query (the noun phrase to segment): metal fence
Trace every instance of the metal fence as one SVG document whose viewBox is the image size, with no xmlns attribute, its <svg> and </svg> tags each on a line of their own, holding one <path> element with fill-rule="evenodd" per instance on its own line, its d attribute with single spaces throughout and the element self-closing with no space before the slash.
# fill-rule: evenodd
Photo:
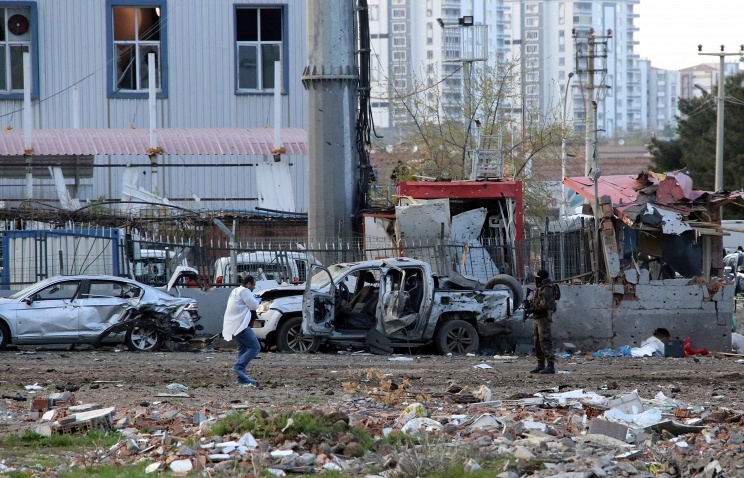
<svg viewBox="0 0 744 478">
<path fill-rule="evenodd" d="M 71 250 L 55 246 L 61 234 L 33 237 L 34 246 L 22 255 L 7 247 L 8 241 L 4 240 L 4 253 L 8 259 L 6 266 L 37 271 L 21 277 L 7 272 L 2 276 L 5 288 L 17 289 L 50 275 L 78 273 L 110 273 L 132 277 L 142 282 L 158 286 L 165 285 L 177 266 L 189 266 L 197 269 L 203 286 L 228 286 L 236 284 L 239 276 L 250 274 L 259 279 L 272 279 L 289 282 L 304 282 L 311 263 L 328 264 L 394 257 L 409 257 L 430 262 L 435 273 L 445 276 L 454 272 L 486 281 L 497 274 L 508 274 L 526 283 L 538 269 L 547 269 L 556 282 L 577 278 L 588 279 L 593 271 L 589 244 L 596 233 L 591 222 L 580 227 L 556 232 L 544 231 L 512 244 L 484 241 L 467 242 L 411 240 L 395 242 L 378 238 L 356 238 L 352 240 L 314 240 L 306 238 L 255 238 L 237 243 L 222 243 L 156 238 L 135 239 L 125 234 L 117 238 L 118 252 L 103 254 L 88 245 L 101 243 L 81 240 L 82 232 L 77 230 L 75 254 L 87 258 L 96 257 L 95 263 L 89 259 L 85 270 L 65 268 L 38 270 L 39 258 L 35 251 L 43 250 L 45 255 L 62 264 L 74 264 L 74 257 L 63 257 Z M 234 260 L 237 265 L 234 276 L 231 266 Z M 45 247 L 39 246 L 46 241 Z"/>
<path fill-rule="evenodd" d="M 398 243 L 376 239 L 312 241 L 305 238 L 259 239 L 229 247 L 147 242 L 140 250 L 167 250 L 172 260 L 165 265 L 160 259 L 160 276 L 147 277 L 155 261 L 143 257 L 139 262 L 134 261 L 133 271 L 144 271 L 135 278 L 148 283 L 162 283 L 176 265 L 188 265 L 197 269 L 205 282 L 213 286 L 231 285 L 235 283 L 228 271 L 233 259 L 237 264 L 236 276 L 248 273 L 260 279 L 276 279 L 302 283 L 305 279 L 310 263 L 328 264 L 395 257 L 407 257 L 430 262 L 435 273 L 445 275 L 455 272 L 485 281 L 497 274 L 509 274 L 521 281 L 529 281 L 538 269 L 547 269 L 555 281 L 566 281 L 576 278 L 587 280 L 593 272 L 589 243 L 593 233 L 590 225 L 584 229 L 540 234 L 513 244 L 504 244 L 474 241 L 469 243 L 409 240 Z"/>
</svg>

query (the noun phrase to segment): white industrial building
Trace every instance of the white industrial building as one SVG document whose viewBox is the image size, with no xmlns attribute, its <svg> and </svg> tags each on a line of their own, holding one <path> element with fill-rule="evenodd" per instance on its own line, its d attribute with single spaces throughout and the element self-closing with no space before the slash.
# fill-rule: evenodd
<svg viewBox="0 0 744 478">
<path fill-rule="evenodd" d="M 59 166 L 71 197 L 82 202 L 121 199 L 126 176 L 133 199 L 139 198 L 132 186 L 188 208 L 211 210 L 249 210 L 278 204 L 278 209 L 307 210 L 306 112 L 307 99 L 300 77 L 307 60 L 306 1 L 253 0 L 246 2 L 231 0 L 0 0 L 0 118 L 4 119 L 0 133 L 0 198 L 9 206 L 24 201 L 56 201 L 60 195 L 48 166 Z M 276 162 L 270 150 L 275 124 L 283 129 L 284 138 L 298 146 L 277 157 L 276 169 L 280 169 L 280 200 L 266 200 L 273 190 L 260 166 Z M 155 53 L 157 97 L 154 108 L 156 149 L 148 141 L 150 119 L 148 53 Z M 30 52 L 32 85 L 30 110 L 24 104 L 23 52 Z M 281 60 L 281 96 L 274 97 L 274 60 Z M 275 122 L 277 103 L 281 121 Z"/>
</svg>

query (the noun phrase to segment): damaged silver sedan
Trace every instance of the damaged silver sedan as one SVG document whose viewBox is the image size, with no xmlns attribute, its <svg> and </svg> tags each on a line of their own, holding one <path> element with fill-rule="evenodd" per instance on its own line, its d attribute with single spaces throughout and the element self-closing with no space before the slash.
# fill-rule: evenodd
<svg viewBox="0 0 744 478">
<path fill-rule="evenodd" d="M 184 342 L 192 339 L 201 326 L 197 325 L 199 318 L 196 300 L 189 298 L 173 297 L 164 291 L 126 278 L 98 275 L 76 275 L 72 276 L 57 276 L 43 280 L 5 298 L 0 298 L 0 351 L 10 344 L 21 345 L 61 344 L 90 344 L 96 346 L 105 343 L 124 343 L 133 351 L 157 351 L 165 341 Z"/>
</svg>

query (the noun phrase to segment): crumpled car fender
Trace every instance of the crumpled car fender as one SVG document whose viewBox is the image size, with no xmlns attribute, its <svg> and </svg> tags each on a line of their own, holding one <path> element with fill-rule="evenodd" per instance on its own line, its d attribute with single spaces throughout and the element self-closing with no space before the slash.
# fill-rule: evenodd
<svg viewBox="0 0 744 478">
<path fill-rule="evenodd" d="M 138 327 L 154 328 L 167 339 L 177 341 L 184 341 L 192 339 L 196 329 L 195 323 L 199 320 L 199 316 L 192 318 L 184 309 L 186 305 L 182 303 L 177 305 L 167 306 L 160 304 L 143 304 L 138 307 L 130 307 L 120 316 L 118 321 L 102 331 L 93 343 L 94 347 L 100 346 L 104 339 L 112 334 L 117 334 Z"/>
</svg>

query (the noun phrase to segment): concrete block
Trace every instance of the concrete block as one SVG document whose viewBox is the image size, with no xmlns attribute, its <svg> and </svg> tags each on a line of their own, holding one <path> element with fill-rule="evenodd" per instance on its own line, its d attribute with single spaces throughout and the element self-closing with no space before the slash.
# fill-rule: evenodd
<svg viewBox="0 0 744 478">
<path fill-rule="evenodd" d="M 610 408 L 615 408 L 627 414 L 635 414 L 643 412 L 644 408 L 640 398 L 636 392 L 631 393 L 608 401 L 606 406 Z"/>
<path fill-rule="evenodd" d="M 42 422 L 54 421 L 59 413 L 58 410 L 53 409 L 45 412 L 42 416 L 40 420 Z"/>
<path fill-rule="evenodd" d="M 646 285 L 650 284 L 650 274 L 648 270 L 646 269 L 641 269 L 640 272 L 638 279 L 638 284 L 642 285 Z"/>
<path fill-rule="evenodd" d="M 625 288 L 623 284 L 615 284 L 612 286 L 612 290 L 613 294 L 624 294 L 625 292 Z"/>
<path fill-rule="evenodd" d="M 596 434 L 603 435 L 625 442 L 628 428 L 628 426 L 613 422 L 597 418 L 590 420 L 589 434 Z"/>
<path fill-rule="evenodd" d="M 629 269 L 624 272 L 624 273 L 626 281 L 633 284 L 638 284 L 639 282 L 639 274 L 637 270 L 635 269 Z"/>
<path fill-rule="evenodd" d="M 577 347 L 573 344 L 568 342 L 564 342 L 562 345 L 562 351 L 569 353 L 573 353 L 576 351 Z"/>
<path fill-rule="evenodd" d="M 519 459 L 526 460 L 531 460 L 535 458 L 535 456 L 528 448 L 521 446 L 516 446 L 514 452 L 514 456 Z"/>
<path fill-rule="evenodd" d="M 73 414 L 81 412 L 87 412 L 93 410 L 101 409 L 101 405 L 96 403 L 88 403 L 84 404 L 71 406 L 67 409 L 69 414 Z"/>
</svg>

